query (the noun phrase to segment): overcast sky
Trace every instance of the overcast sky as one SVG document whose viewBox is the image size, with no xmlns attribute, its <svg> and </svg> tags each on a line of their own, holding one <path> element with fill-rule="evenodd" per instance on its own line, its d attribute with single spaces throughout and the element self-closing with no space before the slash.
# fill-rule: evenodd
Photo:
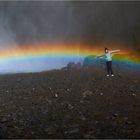
<svg viewBox="0 0 140 140">
<path fill-rule="evenodd" d="M 28 1 L 20 2 L 16 1 L 8 2 L 0 1 L 0 44 L 3 44 L 9 42 L 23 43 L 42 42 L 82 42 L 87 43 L 106 42 L 129 43 L 133 43 L 134 39 L 140 38 L 140 2 L 135 2 L 129 1 L 130 2 L 125 2 L 117 1 L 119 2 L 107 1 L 98 2 L 94 1 L 73 2 L 75 1 L 55 1 L 51 2 L 47 1 Z"/>
</svg>

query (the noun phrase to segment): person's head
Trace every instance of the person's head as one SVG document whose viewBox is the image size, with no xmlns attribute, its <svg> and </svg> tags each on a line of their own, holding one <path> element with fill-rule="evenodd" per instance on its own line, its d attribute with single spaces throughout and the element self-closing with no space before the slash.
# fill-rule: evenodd
<svg viewBox="0 0 140 140">
<path fill-rule="evenodd" d="M 105 53 L 108 53 L 108 48 L 103 49 L 105 50 Z"/>
</svg>

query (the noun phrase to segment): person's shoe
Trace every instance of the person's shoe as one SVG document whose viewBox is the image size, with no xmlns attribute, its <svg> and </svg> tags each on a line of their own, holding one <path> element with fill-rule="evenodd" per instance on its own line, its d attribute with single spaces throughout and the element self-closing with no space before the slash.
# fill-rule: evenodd
<svg viewBox="0 0 140 140">
<path fill-rule="evenodd" d="M 105 75 L 108 77 L 109 77 L 109 74 Z"/>
<path fill-rule="evenodd" d="M 114 74 L 111 74 L 111 76 L 114 76 Z"/>
</svg>

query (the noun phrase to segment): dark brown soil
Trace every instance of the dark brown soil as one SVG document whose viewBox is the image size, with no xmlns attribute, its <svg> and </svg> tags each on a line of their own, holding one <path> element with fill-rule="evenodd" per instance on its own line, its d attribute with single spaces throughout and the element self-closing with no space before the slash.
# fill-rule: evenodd
<svg viewBox="0 0 140 140">
<path fill-rule="evenodd" d="M 104 71 L 96 69 L 83 69 L 79 70 L 71 70 L 67 71 L 61 70 L 38 73 L 7 75 L 1 75 L 0 78 L 0 137 L 3 138 L 140 138 L 140 74 L 132 71 L 117 70 L 115 77 L 105 77 Z"/>
</svg>

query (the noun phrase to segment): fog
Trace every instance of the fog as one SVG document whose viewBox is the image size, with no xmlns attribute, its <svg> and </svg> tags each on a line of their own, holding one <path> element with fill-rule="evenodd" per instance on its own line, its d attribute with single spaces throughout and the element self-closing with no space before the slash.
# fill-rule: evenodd
<svg viewBox="0 0 140 140">
<path fill-rule="evenodd" d="M 14 47 L 21 47 L 21 44 L 39 43 L 44 42 L 55 43 L 53 42 L 78 43 L 90 44 L 97 43 L 118 43 L 125 44 L 130 44 L 132 50 L 140 51 L 140 2 L 138 1 L 132 2 L 134 1 L 120 1 L 116 2 L 110 1 L 80 1 L 51 1 L 53 2 L 45 1 L 11 1 L 7 2 L 1 1 L 0 4 L 0 50 L 7 49 Z M 36 58 L 33 63 L 30 58 L 23 61 L 17 60 L 19 62 L 5 60 L 1 60 L 0 65 L 2 73 L 6 68 L 8 72 L 13 71 L 40 71 L 42 70 L 56 68 L 64 66 L 68 61 L 66 58 L 60 58 L 57 63 L 51 63 L 51 61 L 55 61 L 56 58 L 49 59 L 45 61 L 40 58 Z M 77 59 L 70 58 L 74 61 L 77 61 Z"/>
</svg>

